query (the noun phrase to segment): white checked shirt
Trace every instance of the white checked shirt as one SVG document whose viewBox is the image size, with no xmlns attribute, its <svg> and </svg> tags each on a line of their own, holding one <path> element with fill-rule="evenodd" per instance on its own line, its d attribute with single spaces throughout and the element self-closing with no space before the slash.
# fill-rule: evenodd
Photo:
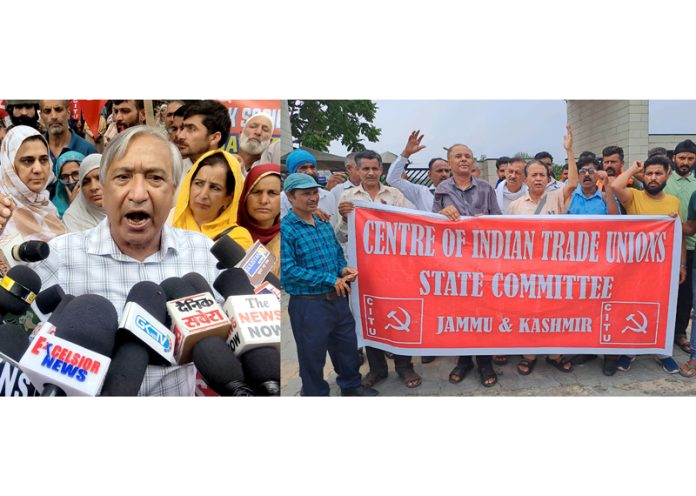
<svg viewBox="0 0 696 496">
<path fill-rule="evenodd" d="M 50 256 L 45 260 L 30 266 L 41 277 L 43 289 L 58 283 L 67 294 L 78 296 L 84 294 L 96 294 L 107 298 L 115 307 L 120 318 L 129 290 L 140 281 L 152 281 L 159 284 L 168 277 L 180 277 L 190 272 L 198 272 L 211 284 L 221 272 L 216 268 L 217 260 L 209 251 L 213 241 L 200 233 L 175 228 L 165 225 L 163 229 L 160 250 L 141 262 L 122 253 L 111 236 L 107 218 L 93 228 L 82 232 L 70 233 L 56 237 L 49 242 Z M 195 369 L 192 363 L 181 366 L 165 367 L 149 366 L 139 393 L 142 396 L 192 396 L 195 388 Z M 36 315 L 42 315 L 35 309 Z"/>
</svg>

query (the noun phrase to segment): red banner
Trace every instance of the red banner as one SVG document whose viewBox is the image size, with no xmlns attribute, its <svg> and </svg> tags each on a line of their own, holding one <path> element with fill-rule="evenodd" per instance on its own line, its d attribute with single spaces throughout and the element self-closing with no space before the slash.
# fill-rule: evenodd
<svg viewBox="0 0 696 496">
<path fill-rule="evenodd" d="M 231 153 L 237 153 L 239 144 L 239 136 L 247 121 L 254 115 L 261 112 L 265 112 L 271 115 L 274 121 L 275 125 L 272 135 L 272 141 L 280 140 L 280 128 L 281 124 L 280 109 L 280 100 L 220 100 L 220 102 L 228 108 L 230 112 L 231 124 L 230 136 L 224 150 Z"/>
<path fill-rule="evenodd" d="M 412 210 L 364 203 L 349 218 L 349 264 L 360 271 L 351 296 L 359 344 L 408 355 L 454 355 L 548 353 L 580 353 L 613 354 L 630 350 L 630 354 L 671 353 L 681 251 L 681 224 L 666 216 L 492 216 L 470 217 L 454 222 L 435 214 L 416 213 Z"/>
</svg>

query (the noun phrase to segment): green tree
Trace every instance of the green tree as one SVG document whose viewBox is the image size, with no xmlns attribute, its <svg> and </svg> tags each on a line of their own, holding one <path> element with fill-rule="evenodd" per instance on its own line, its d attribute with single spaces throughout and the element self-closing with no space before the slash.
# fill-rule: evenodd
<svg viewBox="0 0 696 496">
<path fill-rule="evenodd" d="M 372 125 L 378 105 L 369 100 L 288 100 L 288 106 L 293 138 L 293 142 L 301 146 L 321 151 L 327 151 L 332 141 L 338 140 L 351 151 L 365 150 L 363 141 L 377 142 L 382 130 Z"/>
</svg>

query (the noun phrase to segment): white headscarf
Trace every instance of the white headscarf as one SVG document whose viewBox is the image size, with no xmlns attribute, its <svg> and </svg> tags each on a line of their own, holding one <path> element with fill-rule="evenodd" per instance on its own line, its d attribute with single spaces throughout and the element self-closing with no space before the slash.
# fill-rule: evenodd
<svg viewBox="0 0 696 496">
<path fill-rule="evenodd" d="M 100 166 L 101 154 L 92 154 L 85 157 L 80 166 L 79 177 L 80 190 L 74 200 L 66 211 L 63 217 L 63 221 L 70 232 L 75 232 L 87 230 L 99 224 L 106 214 L 104 209 L 96 206 L 87 200 L 83 193 L 82 182 L 87 174 Z"/>
<path fill-rule="evenodd" d="M 20 147 L 27 139 L 33 136 L 39 136 L 46 146 L 46 153 L 49 154 L 46 139 L 36 130 L 28 126 L 19 125 L 10 129 L 0 145 L 0 193 L 12 198 L 15 203 L 15 208 L 11 217 L 1 235 L 0 239 L 11 237 L 18 231 L 25 240 L 35 240 L 48 241 L 54 237 L 65 232 L 65 228 L 59 219 L 57 209 L 49 199 L 49 193 L 46 188 L 54 179 L 52 163 L 47 180 L 42 190 L 37 193 L 30 190 L 20 178 L 16 172 L 14 165 L 15 158 Z"/>
</svg>

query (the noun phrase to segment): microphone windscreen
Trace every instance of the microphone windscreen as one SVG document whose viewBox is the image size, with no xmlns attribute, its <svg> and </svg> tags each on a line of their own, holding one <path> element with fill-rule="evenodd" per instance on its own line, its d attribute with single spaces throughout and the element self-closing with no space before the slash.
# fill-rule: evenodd
<svg viewBox="0 0 696 496">
<path fill-rule="evenodd" d="M 70 294 L 65 294 L 58 305 L 53 311 L 48 319 L 48 321 L 56 327 L 58 327 L 60 320 L 62 312 L 67 305 L 76 297 Z"/>
<path fill-rule="evenodd" d="M 0 327 L 0 352 L 16 362 L 19 362 L 28 348 L 30 343 L 27 332 L 20 326 L 15 324 L 2 324 Z"/>
<path fill-rule="evenodd" d="M 232 268 L 245 257 L 246 251 L 235 241 L 227 235 L 224 235 L 217 239 L 209 251 L 227 268 Z"/>
<path fill-rule="evenodd" d="M 26 262 L 37 262 L 45 259 L 49 256 L 50 252 L 49 246 L 46 242 L 33 240 L 23 242 L 19 245 L 18 250 L 19 260 Z"/>
<path fill-rule="evenodd" d="M 0 314 L 10 313 L 17 315 L 21 315 L 26 311 L 30 304 L 26 299 L 30 296 L 29 292 L 34 293 L 34 297 L 40 292 L 41 286 L 41 281 L 39 277 L 33 270 L 26 266 L 22 265 L 17 265 L 9 269 L 3 280 L 3 286 L 0 290 Z"/>
<path fill-rule="evenodd" d="M 190 284 L 197 293 L 202 293 L 209 292 L 212 296 L 213 291 L 208 282 L 201 274 L 194 272 L 190 272 L 182 277 L 182 279 Z"/>
<path fill-rule="evenodd" d="M 171 277 L 164 280 L 160 285 L 164 291 L 168 302 L 169 301 L 197 294 L 196 290 L 186 281 L 179 277 Z"/>
<path fill-rule="evenodd" d="M 61 286 L 56 284 L 44 290 L 39 293 L 38 294 L 35 301 L 38 308 L 42 313 L 46 315 L 52 313 L 61 302 L 65 294 Z"/>
<path fill-rule="evenodd" d="M 275 348 L 267 346 L 252 349 L 242 354 L 240 358 L 242 363 L 245 380 L 250 387 L 255 388 L 267 381 L 280 381 L 280 352 Z"/>
<path fill-rule="evenodd" d="M 136 396 L 141 386 L 149 360 L 149 352 L 143 345 L 133 341 L 126 340 L 118 344 L 115 350 L 100 393 L 101 396 Z"/>
<path fill-rule="evenodd" d="M 133 302 L 139 305 L 161 323 L 165 323 L 167 319 L 167 312 L 166 307 L 167 297 L 163 288 L 159 285 L 150 281 L 142 281 L 135 284 L 128 293 L 127 302 Z"/>
<path fill-rule="evenodd" d="M 109 300 L 101 296 L 92 294 L 84 294 L 76 297 L 65 306 L 60 315 L 56 328 L 56 336 L 111 358 L 114 348 L 116 332 L 119 326 L 117 312 Z"/>
<path fill-rule="evenodd" d="M 274 286 L 279 289 L 281 288 L 281 284 L 279 278 L 274 274 L 270 272 L 269 272 L 264 279 L 264 280 L 268 282 Z"/>
<path fill-rule="evenodd" d="M 250 282 L 246 272 L 239 268 L 232 268 L 224 271 L 218 276 L 213 285 L 216 290 L 226 299 L 231 296 L 254 294 L 254 287 Z"/>
<path fill-rule="evenodd" d="M 228 386 L 231 384 L 244 382 L 244 376 L 241 364 L 239 360 L 234 354 L 223 338 L 218 336 L 210 336 L 199 341 L 193 348 L 192 356 L 194 364 L 205 380 L 210 387 L 219 394 L 224 395 L 229 395 Z"/>
</svg>

